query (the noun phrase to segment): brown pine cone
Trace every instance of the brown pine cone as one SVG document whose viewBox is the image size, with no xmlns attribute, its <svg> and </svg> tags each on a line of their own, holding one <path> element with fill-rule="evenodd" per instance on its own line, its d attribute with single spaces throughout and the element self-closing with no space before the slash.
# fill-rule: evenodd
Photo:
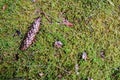
<svg viewBox="0 0 120 80">
<path fill-rule="evenodd" d="M 36 18 L 29 30 L 25 36 L 20 46 L 20 50 L 22 50 L 22 51 L 27 49 L 33 42 L 33 40 L 34 40 L 36 35 L 40 28 L 40 26 L 41 20 L 39 16 L 38 18 Z"/>
</svg>

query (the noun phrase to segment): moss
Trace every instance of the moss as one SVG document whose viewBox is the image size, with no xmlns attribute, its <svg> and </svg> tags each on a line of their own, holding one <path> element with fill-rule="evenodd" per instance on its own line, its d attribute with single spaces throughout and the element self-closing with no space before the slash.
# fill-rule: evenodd
<svg viewBox="0 0 120 80">
<path fill-rule="evenodd" d="M 21 78 L 22 79 L 41 79 L 45 80 L 47 79 L 51 80 L 56 79 L 56 80 L 60 79 L 75 80 L 81 79 L 84 80 L 90 77 L 96 80 L 109 80 L 113 79 L 114 80 L 119 79 L 119 71 L 112 70 L 119 67 L 120 51 L 119 41 L 120 37 L 119 8 L 120 1 L 118 0 L 63 0 L 65 1 L 59 0 L 36 0 L 36 2 L 32 2 L 32 0 L 0 0 L 0 65 L 0 78 L 1 80 Z M 42 22 L 41 28 L 39 32 L 36 37 L 36 40 L 30 48 L 25 51 L 20 51 L 19 49 L 20 43 L 22 39 L 28 28 L 37 16 L 41 16 Z M 62 16 L 66 18 L 75 25 L 72 27 L 68 27 L 64 25 L 59 24 L 58 21 L 60 22 L 62 18 L 60 15 L 61 12 L 63 12 Z M 60 49 L 56 49 L 53 44 L 56 40 L 60 40 L 63 44 L 63 47 Z M 86 51 L 88 56 L 88 60 L 84 62 L 81 58 L 82 52 Z M 52 22 L 51 24 L 44 16 L 40 14 L 40 11 L 44 11 Z M 105 58 L 104 59 L 100 57 L 100 52 L 104 50 L 105 54 Z M 75 64 L 78 64 L 79 70 L 78 69 L 79 74 L 76 74 L 75 69 Z M 16 32 L 16 30 L 20 31 L 20 35 L 13 36 Z M 7 6 L 5 10 L 2 10 L 2 8 L 5 4 Z M 16 60 L 15 56 L 17 53 L 19 58 Z M 43 75 L 39 77 L 39 73 L 43 73 Z M 112 5 L 111 2 L 109 2 L 112 1 Z"/>
</svg>

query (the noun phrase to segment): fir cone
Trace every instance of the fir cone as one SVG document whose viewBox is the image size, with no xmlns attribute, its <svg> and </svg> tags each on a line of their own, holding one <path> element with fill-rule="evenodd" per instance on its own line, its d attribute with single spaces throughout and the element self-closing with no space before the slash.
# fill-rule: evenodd
<svg viewBox="0 0 120 80">
<path fill-rule="evenodd" d="M 40 17 L 36 18 L 35 20 L 26 34 L 20 46 L 20 50 L 24 51 L 25 50 L 33 43 L 33 39 L 34 40 L 36 35 L 40 28 L 40 25 L 41 21 Z"/>
</svg>

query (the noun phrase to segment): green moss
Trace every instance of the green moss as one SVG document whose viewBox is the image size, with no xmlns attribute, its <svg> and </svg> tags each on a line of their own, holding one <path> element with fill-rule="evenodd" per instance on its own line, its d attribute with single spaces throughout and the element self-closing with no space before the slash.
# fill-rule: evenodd
<svg viewBox="0 0 120 80">
<path fill-rule="evenodd" d="M 119 62 L 120 56 L 120 40 L 119 42 L 120 36 L 120 19 L 119 14 L 120 0 L 66 0 L 62 1 L 50 0 L 37 0 L 37 2 L 32 2 L 32 0 L 0 0 L 0 80 L 13 79 L 29 79 L 52 80 L 64 79 L 69 80 L 84 80 L 90 77 L 96 80 L 119 80 L 120 76 L 119 73 L 119 69 L 115 70 L 120 66 Z M 32 44 L 30 48 L 25 51 L 20 51 L 19 48 L 21 41 L 29 27 L 34 20 L 37 16 L 41 16 L 42 20 L 41 28 L 39 32 L 36 37 L 36 41 Z M 60 12 L 64 12 L 62 16 L 66 18 L 75 25 L 72 27 L 68 27 L 64 25 L 58 23 L 55 21 L 61 21 L 62 17 L 60 17 Z M 63 47 L 60 49 L 56 49 L 53 45 L 56 40 L 60 40 L 63 44 Z M 81 57 L 83 51 L 86 51 L 88 55 L 87 61 L 82 60 Z M 52 22 L 51 24 L 44 16 L 40 14 L 40 11 L 44 11 Z M 100 53 L 103 49 L 105 52 L 105 59 L 100 58 Z M 78 69 L 79 74 L 76 74 L 75 69 L 75 64 L 78 64 L 79 70 Z M 19 35 L 12 37 L 15 33 L 18 29 L 21 33 L 20 37 Z M 2 8 L 5 4 L 7 7 L 3 12 Z M 16 54 L 18 54 L 18 59 L 16 59 Z M 42 77 L 38 73 L 43 73 Z"/>
</svg>

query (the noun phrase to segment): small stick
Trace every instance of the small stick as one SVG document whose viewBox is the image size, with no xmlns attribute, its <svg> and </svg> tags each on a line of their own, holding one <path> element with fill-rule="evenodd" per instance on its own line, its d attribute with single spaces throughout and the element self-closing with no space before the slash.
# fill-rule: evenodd
<svg viewBox="0 0 120 80">
<path fill-rule="evenodd" d="M 63 69 L 58 66 L 56 66 L 58 69 L 62 70 L 67 73 L 69 74 L 69 72 L 68 71 Z"/>
<path fill-rule="evenodd" d="M 45 12 L 41 12 L 41 14 L 43 14 L 47 20 L 51 23 L 52 23 L 52 22 L 48 16 L 48 14 L 47 16 Z"/>
<path fill-rule="evenodd" d="M 45 17 L 50 23 L 52 23 L 52 20 L 50 20 L 50 18 L 57 22 L 57 23 L 61 23 L 49 15 L 42 11 L 41 14 L 43 14 Z M 50 18 L 49 18 L 50 17 Z"/>
</svg>

